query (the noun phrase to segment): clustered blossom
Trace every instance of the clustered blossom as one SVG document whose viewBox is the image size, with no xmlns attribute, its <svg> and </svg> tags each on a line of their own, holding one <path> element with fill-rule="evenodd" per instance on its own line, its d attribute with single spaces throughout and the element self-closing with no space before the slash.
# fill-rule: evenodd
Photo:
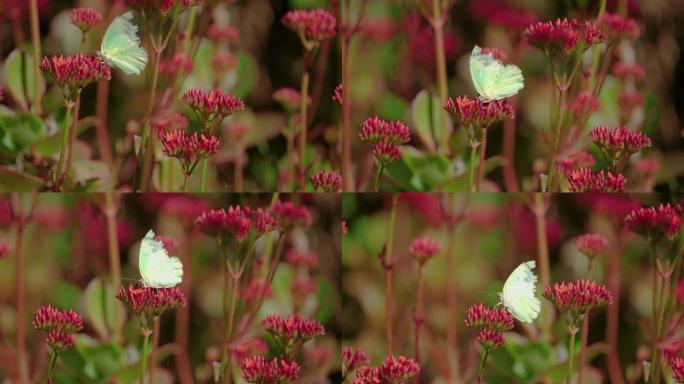
<svg viewBox="0 0 684 384">
<path fill-rule="evenodd" d="M 389 121 L 381 119 L 377 117 L 372 117 L 365 120 L 362 124 L 359 138 L 363 141 L 374 144 L 372 152 L 376 159 L 382 164 L 386 164 L 399 158 L 400 154 L 399 146 L 410 142 L 410 131 L 408 127 L 400 121 Z"/>
<path fill-rule="evenodd" d="M 239 342 L 235 345 L 230 345 L 229 348 L 232 354 L 236 361 L 240 361 L 251 355 L 264 355 L 269 351 L 269 347 L 267 343 L 261 339 L 257 337 L 244 340 Z"/>
<path fill-rule="evenodd" d="M 237 43 L 240 39 L 240 31 L 236 27 L 228 25 L 224 26 L 213 24 L 208 27 L 207 32 L 207 37 L 212 40 L 218 42 Z"/>
<path fill-rule="evenodd" d="M 590 131 L 588 135 L 590 140 L 594 143 L 611 159 L 618 158 L 624 154 L 628 156 L 639 151 L 644 148 L 651 146 L 651 139 L 642 133 L 637 131 L 633 131 L 626 127 L 621 127 L 611 130 L 604 126 L 597 126 Z"/>
<path fill-rule="evenodd" d="M 311 10 L 295 10 L 287 12 L 282 19 L 283 24 L 287 27 L 298 33 L 304 45 L 308 49 L 312 42 L 315 44 L 323 40 L 329 39 L 335 36 L 336 32 L 336 20 L 334 16 L 325 10 L 319 9 Z"/>
<path fill-rule="evenodd" d="M 612 67 L 612 72 L 615 76 L 623 78 L 632 78 L 636 80 L 640 80 L 644 78 L 646 74 L 643 66 L 637 63 L 633 64 L 628 64 L 622 61 L 617 61 Z"/>
<path fill-rule="evenodd" d="M 430 259 L 438 254 L 441 250 L 441 244 L 436 240 L 428 236 L 424 236 L 415 239 L 410 243 L 409 248 L 409 254 L 421 264 L 421 265 L 425 263 Z"/>
<path fill-rule="evenodd" d="M 589 91 L 581 91 L 575 96 L 574 100 L 567 103 L 568 109 L 576 115 L 586 115 L 590 113 L 598 111 L 600 108 L 600 103 L 599 98 Z"/>
<path fill-rule="evenodd" d="M 591 259 L 600 254 L 606 251 L 608 247 L 608 240 L 603 236 L 599 234 L 587 233 L 580 236 L 576 238 L 575 242 L 577 249 Z"/>
<path fill-rule="evenodd" d="M 168 76 L 173 77 L 179 75 L 187 75 L 191 73 L 193 69 L 193 63 L 191 58 L 186 55 L 182 53 L 176 53 L 170 58 L 164 60 L 160 62 L 159 67 L 159 72 Z"/>
<path fill-rule="evenodd" d="M 142 319 L 146 319 L 148 327 L 153 320 L 167 310 L 187 306 L 187 299 L 183 292 L 178 288 L 153 288 L 137 283 L 124 287 L 120 287 L 116 294 L 117 298 L 129 306 L 130 306 L 135 315 Z"/>
<path fill-rule="evenodd" d="M 83 328 L 82 316 L 72 310 L 60 310 L 48 305 L 37 308 L 34 316 L 33 325 L 35 328 L 48 333 L 46 342 L 53 351 L 58 354 L 73 347 L 74 340 L 72 334 L 81 331 Z"/>
<path fill-rule="evenodd" d="M 606 287 L 595 282 L 582 279 L 571 282 L 566 282 L 556 283 L 552 286 L 548 284 L 545 288 L 543 296 L 554 303 L 560 312 L 571 315 L 575 321 L 590 310 L 597 307 L 612 304 L 612 296 Z"/>
<path fill-rule="evenodd" d="M 595 157 L 589 152 L 585 150 L 581 150 L 571 154 L 561 160 L 559 165 L 561 170 L 566 177 L 573 169 L 582 168 L 589 168 L 594 166 L 596 162 Z"/>
<path fill-rule="evenodd" d="M 237 97 L 229 93 L 225 93 L 220 90 L 216 89 L 207 92 L 194 88 L 187 91 L 183 96 L 183 100 L 202 118 L 204 122 L 210 125 L 217 119 L 220 120 L 240 110 L 244 110 L 245 106 L 243 101 Z"/>
<path fill-rule="evenodd" d="M 618 104 L 622 107 L 624 111 L 630 111 L 644 104 L 644 97 L 639 91 L 635 90 L 621 90 L 618 96 Z"/>
<path fill-rule="evenodd" d="M 71 56 L 55 55 L 57 56 L 44 57 L 39 67 L 49 75 L 62 90 L 65 97 L 69 99 L 73 98 L 77 92 L 92 82 L 111 79 L 111 69 L 106 63 L 96 56 L 92 55 L 79 54 Z"/>
<path fill-rule="evenodd" d="M 684 358 L 678 357 L 669 359 L 669 364 L 672 371 L 672 377 L 676 383 L 684 383 Z"/>
<path fill-rule="evenodd" d="M 319 171 L 315 173 L 311 176 L 311 182 L 315 190 L 318 191 L 329 192 L 327 193 L 337 192 L 341 191 L 342 187 L 342 178 L 339 174 L 332 170 L 326 171 Z"/>
<path fill-rule="evenodd" d="M 343 379 L 350 373 L 354 371 L 358 368 L 368 363 L 369 360 L 367 355 L 363 351 L 359 350 L 355 350 L 349 347 L 344 347 L 342 350 L 342 358 L 343 362 L 342 367 L 342 373 Z"/>
<path fill-rule="evenodd" d="M 482 304 L 477 304 L 467 308 L 465 321 L 466 327 L 474 328 L 479 330 L 477 339 L 485 351 L 502 346 L 504 342 L 503 332 L 510 331 L 514 326 L 514 321 L 513 317 L 506 309 L 502 308 L 496 309 L 488 307 Z"/>
<path fill-rule="evenodd" d="M 581 21 L 574 19 L 569 20 L 564 18 L 554 21 L 538 22 L 528 27 L 524 33 L 524 37 L 527 42 L 550 54 L 554 54 L 559 51 L 568 53 L 577 47 L 580 41 L 583 48 L 587 48 L 600 42 L 604 39 L 603 33 L 592 23 L 585 21 Z"/>
<path fill-rule="evenodd" d="M 289 249 L 285 254 L 285 261 L 295 266 L 300 266 L 310 268 L 315 268 L 318 266 L 319 260 L 318 254 L 314 250 L 309 250 Z"/>
<path fill-rule="evenodd" d="M 212 66 L 214 70 L 218 73 L 222 73 L 230 71 L 236 66 L 237 60 L 235 56 L 230 52 L 225 51 L 221 51 L 214 54 L 212 58 Z"/>
<path fill-rule="evenodd" d="M 130 7 L 139 11 L 153 11 L 160 12 L 164 16 L 168 15 L 173 10 L 175 6 L 189 7 L 202 4 L 204 0 L 126 0 L 125 3 Z"/>
<path fill-rule="evenodd" d="M 335 87 L 332 99 L 336 104 L 342 105 L 343 101 L 343 85 L 340 83 Z"/>
<path fill-rule="evenodd" d="M 239 364 L 242 371 L 242 377 L 247 383 L 254 384 L 264 384 L 268 383 L 279 384 L 286 384 L 294 382 L 299 376 L 300 367 L 295 361 L 290 362 L 284 359 L 276 358 L 269 360 L 262 356 L 254 356 L 241 360 Z"/>
<path fill-rule="evenodd" d="M 86 32 L 103 19 L 101 13 L 94 9 L 90 8 L 74 8 L 69 12 L 69 17 L 72 23 L 77 27 L 84 33 Z"/>
<path fill-rule="evenodd" d="M 251 280 L 244 289 L 240 289 L 239 297 L 246 303 L 253 302 L 258 299 L 269 297 L 271 296 L 272 292 L 271 288 L 269 284 L 262 280 Z"/>
<path fill-rule="evenodd" d="M 401 356 L 398 357 L 390 356 L 376 368 L 372 367 L 364 367 L 356 371 L 356 378 L 351 384 L 403 384 L 407 382 L 419 373 L 420 367 L 417 362 L 412 359 Z"/>
<path fill-rule="evenodd" d="M 164 133 L 161 138 L 162 148 L 162 152 L 167 156 L 177 158 L 180 160 L 183 170 L 186 175 L 190 175 L 200 160 L 207 158 L 216 153 L 218 149 L 219 141 L 217 137 L 203 133 L 196 132 L 188 133 L 181 130 L 174 130 Z"/>
<path fill-rule="evenodd" d="M 514 7 L 508 1 L 494 0 L 479 0 L 471 3 L 470 9 L 473 15 L 479 18 L 485 19 L 494 25 L 504 27 L 508 30 L 518 32 L 523 30 L 531 24 L 537 22 L 537 18 L 532 12 Z"/>
<path fill-rule="evenodd" d="M 613 39 L 627 38 L 628 39 L 635 39 L 639 37 L 640 31 L 638 26 L 635 20 L 630 18 L 625 18 L 618 14 L 617 13 L 613 14 L 605 12 L 599 22 L 600 26 L 606 34 L 608 38 Z"/>
<path fill-rule="evenodd" d="M 292 113 L 297 111 L 301 107 L 302 101 L 302 97 L 300 92 L 294 88 L 288 87 L 282 87 L 273 92 L 273 99 L 280 104 L 287 112 Z M 307 96 L 307 105 L 311 103 L 311 98 Z"/>
<path fill-rule="evenodd" d="M 270 314 L 261 322 L 265 329 L 288 351 L 292 348 L 325 333 L 323 325 L 316 321 L 302 318 L 299 314 L 291 315 L 286 318 L 284 318 L 276 314 Z"/>
<path fill-rule="evenodd" d="M 223 240 L 227 240 L 233 238 L 240 242 L 245 239 L 252 229 L 262 234 L 275 229 L 275 222 L 273 217 L 267 212 L 260 208 L 255 210 L 248 207 L 232 206 L 226 209 L 212 209 L 205 212 L 200 215 L 195 222 L 198 228 L 207 235 Z"/>
<path fill-rule="evenodd" d="M 603 170 L 595 171 L 589 168 L 581 168 L 570 171 L 567 175 L 569 192 L 620 192 L 624 191 L 626 182 L 625 176 L 619 173 L 614 173 L 610 171 L 604 172 Z"/>
<path fill-rule="evenodd" d="M 684 210 L 679 204 L 672 205 L 668 204 L 662 204 L 657 207 L 643 207 L 635 209 L 629 213 L 625 219 L 625 224 L 628 229 L 643 235 L 651 241 L 656 241 L 662 237 L 671 239 L 679 232 L 681 224 L 681 215 Z"/>
<path fill-rule="evenodd" d="M 187 117 L 181 113 L 166 109 L 161 111 L 151 119 L 151 124 L 152 130 L 160 140 L 166 132 L 174 130 L 185 130 L 189 124 Z"/>
<path fill-rule="evenodd" d="M 5 242 L 0 242 L 0 259 L 1 259 L 9 255 L 11 250 L 9 243 Z"/>
<path fill-rule="evenodd" d="M 459 96 L 455 98 L 448 98 L 444 108 L 455 117 L 458 122 L 463 126 L 471 128 L 476 130 L 475 137 L 479 138 L 478 132 L 496 122 L 508 119 L 513 119 L 515 115 L 512 105 L 506 99 L 485 102 L 476 97 L 463 96 Z"/>
<path fill-rule="evenodd" d="M 312 218 L 308 209 L 303 206 L 297 206 L 291 201 L 284 202 L 277 200 L 273 205 L 272 210 L 272 214 L 276 222 L 282 229 L 289 229 L 293 227 L 302 225 L 307 226 L 311 225 Z"/>
</svg>

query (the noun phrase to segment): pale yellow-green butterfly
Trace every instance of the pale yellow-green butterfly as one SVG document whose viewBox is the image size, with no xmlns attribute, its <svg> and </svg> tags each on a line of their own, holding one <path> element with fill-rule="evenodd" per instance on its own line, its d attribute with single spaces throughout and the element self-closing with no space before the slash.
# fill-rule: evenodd
<svg viewBox="0 0 684 384">
<path fill-rule="evenodd" d="M 145 67 L 148 61 L 148 54 L 141 46 L 140 39 L 137 33 L 139 28 L 132 22 L 133 18 L 132 12 L 127 12 L 114 19 L 107 29 L 103 37 L 100 50 L 99 55 L 109 66 L 119 68 L 128 75 L 135 74 L 140 74 Z"/>
<path fill-rule="evenodd" d="M 480 99 L 484 101 L 491 101 L 510 97 L 518 93 L 524 86 L 524 80 L 520 68 L 512 64 L 504 64 L 498 60 L 490 53 L 483 53 L 480 47 L 476 45 L 472 50 L 469 62 L 470 72 L 473 84 L 475 88 L 480 95 Z"/>
<path fill-rule="evenodd" d="M 536 289 L 537 276 L 532 271 L 536 265 L 535 261 L 528 261 L 519 265 L 510 275 L 504 284 L 502 291 L 499 295 L 501 302 L 508 311 L 517 319 L 522 322 L 530 323 L 536 319 L 541 309 L 541 304 L 535 293 Z"/>
<path fill-rule="evenodd" d="M 175 257 L 170 257 L 162 242 L 158 241 L 154 239 L 155 235 L 154 231 L 149 230 L 145 237 L 142 239 L 139 252 L 139 269 L 142 283 L 146 286 L 154 288 L 166 288 L 173 287 L 181 283 L 183 275 L 183 266 L 179 258 Z"/>
</svg>

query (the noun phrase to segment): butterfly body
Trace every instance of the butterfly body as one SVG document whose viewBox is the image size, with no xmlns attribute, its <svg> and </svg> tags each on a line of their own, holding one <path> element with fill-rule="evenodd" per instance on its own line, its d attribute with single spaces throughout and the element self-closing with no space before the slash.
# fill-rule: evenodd
<svg viewBox="0 0 684 384">
<path fill-rule="evenodd" d="M 532 271 L 536 266 L 535 261 L 528 261 L 521 264 L 513 271 L 504 284 L 502 292 L 498 294 L 501 302 L 510 313 L 521 322 L 530 323 L 536 319 L 540 311 L 541 307 L 540 300 L 535 296 L 537 277 Z"/>
<path fill-rule="evenodd" d="M 127 74 L 140 74 L 147 64 L 148 58 L 147 52 L 140 46 L 140 39 L 137 34 L 138 28 L 133 22 L 133 13 L 127 12 L 114 19 L 107 29 L 103 37 L 101 45 L 101 49 L 98 54 L 109 66 L 118 68 Z"/>
<path fill-rule="evenodd" d="M 139 257 L 139 269 L 141 276 L 142 283 L 146 286 L 154 288 L 168 288 L 176 286 L 182 281 L 183 271 L 183 267 L 181 261 L 176 257 L 169 256 L 162 243 L 154 239 L 155 234 L 151 229 L 143 239 L 140 246 Z"/>
<path fill-rule="evenodd" d="M 476 45 L 473 49 L 470 57 L 469 64 L 470 72 L 474 87 L 480 95 L 480 99 L 486 102 L 510 97 L 518 93 L 524 86 L 524 80 L 520 68 L 512 64 L 504 64 L 489 53 L 483 53 L 480 47 Z"/>
</svg>

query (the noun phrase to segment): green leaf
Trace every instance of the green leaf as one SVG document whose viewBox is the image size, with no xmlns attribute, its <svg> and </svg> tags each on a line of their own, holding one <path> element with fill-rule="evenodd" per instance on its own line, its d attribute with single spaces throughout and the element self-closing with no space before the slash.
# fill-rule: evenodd
<svg viewBox="0 0 684 384">
<path fill-rule="evenodd" d="M 20 104 L 22 109 L 28 110 L 28 100 L 35 100 L 35 87 L 34 64 L 32 56 L 24 53 L 19 49 L 15 49 L 8 56 L 3 68 L 3 72 L 8 90 L 12 94 L 14 99 Z M 38 80 L 40 84 L 40 89 L 41 95 L 45 90 L 45 83 L 41 72 Z"/>
<path fill-rule="evenodd" d="M 413 101 L 411 107 L 412 118 L 415 128 L 416 133 L 420 139 L 430 152 L 436 152 L 436 142 L 440 140 L 444 127 L 443 117 L 445 116 L 440 98 L 426 90 L 422 90 L 417 95 Z M 447 115 L 449 131 L 449 136 L 451 133 L 451 122 Z"/>
<path fill-rule="evenodd" d="M 34 114 L 28 113 L 22 114 L 0 116 L 0 151 L 10 155 L 17 155 L 38 141 L 44 134 L 45 128 L 42 120 Z"/>
<path fill-rule="evenodd" d="M 42 189 L 45 185 L 45 180 L 35 176 L 21 172 L 9 167 L 4 166 L 0 166 L 0 192 L 29 192 Z"/>
<path fill-rule="evenodd" d="M 60 151 L 63 140 L 64 131 L 62 129 L 56 133 L 40 140 L 34 145 L 33 150 L 38 154 L 45 157 L 54 155 Z M 94 116 L 89 116 L 78 120 L 79 121 L 76 126 L 76 134 L 79 136 L 98 124 L 98 119 Z M 63 126 L 63 121 L 61 125 Z"/>
<path fill-rule="evenodd" d="M 111 331 L 117 323 L 120 327 L 125 320 L 125 309 L 121 303 L 116 299 L 114 290 L 109 284 L 105 283 L 99 278 L 94 278 L 86 288 L 84 295 L 86 312 L 86 317 L 101 338 L 106 339 L 109 337 Z"/>
<path fill-rule="evenodd" d="M 514 333 L 506 333 L 504 347 L 495 350 L 491 352 L 490 356 L 487 382 L 535 382 L 535 379 L 545 372 L 550 369 L 554 362 L 551 347 L 542 342 L 531 342 Z"/>
<path fill-rule="evenodd" d="M 254 87 L 257 81 L 257 70 L 258 66 L 255 59 L 249 54 L 245 52 L 239 52 L 236 54 L 237 64 L 236 71 L 238 80 L 233 92 L 236 96 L 243 99 L 248 96 Z"/>
<path fill-rule="evenodd" d="M 405 120 L 407 116 L 407 112 L 409 108 L 408 103 L 401 97 L 392 93 L 386 92 L 380 96 L 377 105 L 377 112 L 379 117 L 391 120 Z"/>
</svg>

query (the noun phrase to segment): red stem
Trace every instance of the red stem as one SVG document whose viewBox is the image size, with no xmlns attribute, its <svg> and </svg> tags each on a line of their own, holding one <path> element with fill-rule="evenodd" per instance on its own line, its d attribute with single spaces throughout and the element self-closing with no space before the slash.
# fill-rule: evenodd
<svg viewBox="0 0 684 384">
<path fill-rule="evenodd" d="M 16 278 L 15 282 L 16 298 L 16 337 L 17 359 L 19 366 L 19 371 L 21 382 L 28 383 L 28 371 L 26 347 L 25 310 L 26 305 L 24 276 L 25 270 L 23 250 L 23 237 L 25 226 L 25 218 L 21 216 L 21 212 L 19 212 L 19 217 L 15 217 L 16 223 L 16 232 L 14 246 L 16 262 L 16 268 L 15 272 Z M 19 204 L 20 202 L 21 198 L 18 198 Z"/>
<path fill-rule="evenodd" d="M 96 127 L 96 137 L 101 158 L 106 163 L 111 175 L 114 175 L 114 167 L 112 151 L 110 145 L 107 127 L 108 101 L 109 91 L 109 81 L 103 80 L 97 84 L 96 109 L 96 116 L 98 120 Z"/>
<path fill-rule="evenodd" d="M 152 345 L 152 351 L 149 360 L 149 365 L 147 373 L 148 377 L 148 383 L 154 383 L 154 374 L 158 352 L 159 339 L 160 335 L 160 318 L 156 317 L 154 321 L 154 325 Z"/>
<path fill-rule="evenodd" d="M 607 269 L 606 284 L 613 298 L 613 303 L 607 307 L 606 334 L 606 342 L 608 345 L 607 362 L 609 378 L 609 382 L 617 384 L 624 384 L 621 366 L 618 353 L 619 306 L 620 300 L 621 271 L 622 249 L 622 237 L 619 228 L 615 238 L 615 248 L 611 253 Z"/>
<path fill-rule="evenodd" d="M 350 93 L 349 53 L 350 37 L 348 34 L 344 33 L 341 39 L 342 59 L 342 115 L 343 119 L 342 142 L 342 168 L 343 188 L 344 192 L 352 192 L 355 190 L 353 178 L 351 171 L 352 166 L 351 155 L 351 109 L 349 93 Z"/>
<path fill-rule="evenodd" d="M 179 379 L 181 384 L 192 384 L 194 381 L 188 354 L 188 341 L 189 319 L 189 305 L 176 309 L 175 334 L 175 342 L 178 347 L 178 352 L 175 357 Z M 186 239 L 187 246 L 184 251 L 180 253 L 183 263 L 183 279 L 179 287 L 187 297 L 191 298 L 191 283 L 192 279 L 191 256 L 192 247 L 189 235 Z"/>
<path fill-rule="evenodd" d="M 420 333 L 424 320 L 424 313 L 423 309 L 424 301 L 424 265 L 420 264 L 418 271 L 418 288 L 416 302 L 416 307 L 413 318 L 414 322 L 414 354 L 416 363 L 419 365 L 421 360 L 420 355 Z M 420 380 L 420 372 L 414 378 L 414 384 L 419 384 Z"/>
<path fill-rule="evenodd" d="M 460 382 L 459 350 L 458 349 L 456 319 L 456 306 L 457 302 L 456 291 L 454 287 L 454 279 L 452 273 L 447 273 L 446 279 L 447 311 L 447 342 L 449 353 L 449 361 L 454 363 L 452 367 L 450 364 L 449 377 L 450 382 Z M 455 270 L 454 250 L 455 240 L 455 225 L 451 222 L 448 228 L 448 239 L 446 257 L 447 270 L 451 271 Z"/>
</svg>

